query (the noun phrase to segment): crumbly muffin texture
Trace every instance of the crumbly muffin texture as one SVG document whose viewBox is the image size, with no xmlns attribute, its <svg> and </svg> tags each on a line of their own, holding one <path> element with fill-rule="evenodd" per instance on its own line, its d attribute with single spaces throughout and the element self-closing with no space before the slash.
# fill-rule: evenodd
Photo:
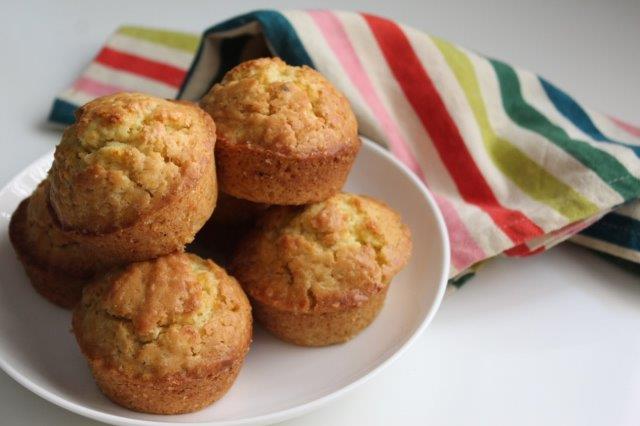
<svg viewBox="0 0 640 426">
<path fill-rule="evenodd" d="M 278 58 L 262 58 L 244 62 L 227 73 L 222 80 L 201 100 L 201 105 L 216 121 L 219 137 L 229 144 L 246 144 L 258 149 L 287 154 L 309 155 L 319 152 L 333 153 L 347 146 L 359 147 L 356 119 L 346 98 L 320 74 L 307 66 L 299 67 L 290 66 Z"/>
<path fill-rule="evenodd" d="M 97 233 L 105 232 L 128 226 L 190 187 L 205 173 L 205 167 L 212 167 L 215 138 L 215 126 L 210 117 L 194 104 L 177 101 L 170 101 L 138 93 L 120 93 L 96 99 L 82 107 L 76 112 L 76 123 L 67 129 L 55 152 L 55 161 L 49 173 L 51 184 L 51 203 L 60 222 L 64 227 Z"/>
<path fill-rule="evenodd" d="M 62 232 L 51 226 L 52 221 L 41 196 L 43 192 L 42 183 L 30 197 L 22 201 L 12 216 L 9 226 L 9 237 L 18 257 L 34 289 L 49 301 L 64 308 L 72 308 L 80 299 L 83 287 L 93 274 L 95 264 L 92 260 L 73 262 L 82 259 L 82 255 L 87 254 Z"/>
<path fill-rule="evenodd" d="M 50 186 L 48 180 L 43 180 L 29 198 L 26 210 L 26 220 L 25 229 L 21 236 L 20 244 L 32 259 L 33 262 L 47 268 L 56 268 L 77 277 L 88 277 L 97 271 L 114 266 L 112 258 L 100 258 L 93 256 L 86 246 L 80 244 L 73 233 L 66 232 L 59 227 L 52 214 L 47 195 Z"/>
<path fill-rule="evenodd" d="M 304 207 L 272 207 L 262 219 L 257 228 L 240 246 L 232 262 L 232 271 L 252 299 L 271 308 L 287 312 L 306 313 L 333 312 L 360 306 L 368 302 L 372 296 L 385 290 L 391 279 L 408 261 L 411 251 L 410 232 L 397 213 L 378 201 L 368 197 L 340 193 L 324 201 Z"/>
<path fill-rule="evenodd" d="M 166 255 L 153 261 L 135 263 L 122 270 L 111 272 L 85 289 L 83 297 L 74 314 L 74 330 L 83 351 L 96 369 L 116 369 L 128 377 L 156 378 L 179 373 L 205 371 L 223 367 L 243 358 L 249 344 L 251 333 L 251 316 L 248 301 L 237 283 L 214 263 L 191 254 Z"/>
</svg>

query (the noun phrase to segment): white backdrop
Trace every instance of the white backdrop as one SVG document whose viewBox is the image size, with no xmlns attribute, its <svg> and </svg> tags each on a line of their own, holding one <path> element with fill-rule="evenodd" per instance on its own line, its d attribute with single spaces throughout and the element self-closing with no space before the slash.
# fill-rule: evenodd
<svg viewBox="0 0 640 426">
<path fill-rule="evenodd" d="M 342 399 L 304 417 L 285 423 L 289 425 L 405 424 L 458 425 L 475 424 L 640 425 L 640 280 L 577 247 L 562 247 L 539 257 L 518 261 L 501 260 L 488 265 L 476 279 L 446 301 L 433 324 L 403 358 L 368 383 Z M 334 8 L 362 10 L 390 17 L 484 53 L 538 72 L 589 105 L 640 125 L 640 0 L 563 1 L 543 0 L 473 2 L 468 0 L 321 1 L 142 1 L 112 0 L 105 2 L 83 1 L 28 1 L 5 4 L 0 8 L 1 89 L 0 118 L 0 182 L 3 186 L 12 176 L 56 144 L 59 133 L 44 123 L 54 94 L 68 86 L 117 25 L 127 23 L 171 28 L 197 32 L 227 17 L 258 8 Z M 37 398 L 0 371 L 0 424 L 34 424 L 67 425 L 95 424 Z"/>
</svg>

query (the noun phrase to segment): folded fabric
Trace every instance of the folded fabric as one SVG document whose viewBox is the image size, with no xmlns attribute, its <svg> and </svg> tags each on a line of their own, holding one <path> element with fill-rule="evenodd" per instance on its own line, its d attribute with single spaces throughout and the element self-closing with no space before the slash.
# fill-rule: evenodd
<svg viewBox="0 0 640 426">
<path fill-rule="evenodd" d="M 77 107 L 98 97 L 124 91 L 139 91 L 166 98 L 176 98 L 198 47 L 200 37 L 194 34 L 156 29 L 128 26 L 123 26 L 110 36 L 106 43 L 70 88 L 61 93 L 54 101 L 49 117 L 50 122 L 61 124 L 71 124 L 74 120 L 74 112 Z"/>
<path fill-rule="evenodd" d="M 491 58 L 486 58 L 456 45 L 395 22 L 369 14 L 318 10 L 310 11 L 255 11 L 215 25 L 204 33 L 196 53 L 197 37 L 188 34 L 123 26 L 111 38 L 74 85 L 56 99 L 49 119 L 62 123 L 73 122 L 73 109 L 93 98 L 118 91 L 137 90 L 161 96 L 197 100 L 233 66 L 249 58 L 276 54 L 292 65 L 307 65 L 320 71 L 348 97 L 359 120 L 361 134 L 388 148 L 429 187 L 444 215 L 451 241 L 452 277 L 460 281 L 482 261 L 497 255 L 524 256 L 539 253 L 567 239 L 627 261 L 640 263 L 640 202 L 635 201 L 640 195 L 640 129 L 582 106 L 554 85 L 532 73 Z"/>
</svg>

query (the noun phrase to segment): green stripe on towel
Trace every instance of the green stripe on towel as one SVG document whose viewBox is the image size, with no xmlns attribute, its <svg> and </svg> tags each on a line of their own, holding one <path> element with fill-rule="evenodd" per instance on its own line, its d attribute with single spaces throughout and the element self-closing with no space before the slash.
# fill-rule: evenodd
<svg viewBox="0 0 640 426">
<path fill-rule="evenodd" d="M 572 221 L 582 219 L 597 212 L 597 206 L 567 185 L 556 178 L 531 159 L 517 147 L 508 141 L 497 136 L 491 126 L 484 103 L 475 71 L 469 58 L 452 44 L 440 39 L 433 37 L 434 42 L 443 55 L 447 63 L 455 75 L 466 96 L 480 130 L 484 145 L 491 159 L 498 169 L 517 186 L 530 197 L 551 207 Z"/>
<path fill-rule="evenodd" d="M 519 125 L 543 136 L 570 154 L 584 165 L 591 169 L 613 189 L 621 195 L 626 201 L 638 196 L 640 192 L 640 181 L 632 175 L 615 157 L 581 140 L 573 139 L 560 127 L 551 122 L 548 118 L 526 102 L 522 96 L 520 82 L 514 69 L 505 63 L 495 60 L 490 60 L 498 77 L 503 101 L 504 108 L 513 121 Z"/>
<path fill-rule="evenodd" d="M 197 50 L 200 39 L 199 35 L 175 31 L 153 29 L 135 26 L 122 26 L 117 31 L 118 33 L 139 39 L 145 40 L 154 43 L 163 45 L 167 47 L 184 51 L 189 53 L 193 53 Z"/>
</svg>

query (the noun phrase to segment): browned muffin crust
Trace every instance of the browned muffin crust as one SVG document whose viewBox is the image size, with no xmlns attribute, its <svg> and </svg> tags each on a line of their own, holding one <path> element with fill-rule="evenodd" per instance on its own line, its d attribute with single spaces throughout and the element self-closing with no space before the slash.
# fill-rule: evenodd
<svg viewBox="0 0 640 426">
<path fill-rule="evenodd" d="M 109 259 L 114 263 L 120 265 L 126 263 L 150 259 L 176 251 L 183 251 L 185 244 L 192 242 L 196 234 L 207 221 L 215 207 L 217 196 L 215 169 L 211 167 L 192 189 L 183 193 L 171 202 L 162 206 L 148 215 L 142 220 L 132 226 L 121 228 L 111 232 L 102 234 L 89 234 L 72 230 L 68 231 L 82 245 L 93 252 L 98 259 Z"/>
<path fill-rule="evenodd" d="M 259 216 L 263 213 L 270 207 L 268 204 L 256 203 L 243 199 L 237 198 L 223 192 L 219 192 L 216 208 L 208 223 L 220 228 L 229 227 L 241 227 L 253 224 Z"/>
<path fill-rule="evenodd" d="M 227 265 L 237 245 L 252 228 L 259 217 L 268 209 L 269 205 L 236 198 L 219 191 L 215 212 L 199 232 L 190 248 L 197 253 L 207 253 L 222 265 Z"/>
<path fill-rule="evenodd" d="M 293 313 L 270 307 L 261 303 L 254 303 L 254 317 L 270 332 L 287 342 L 302 346 L 323 346 L 345 342 L 349 340 L 369 325 L 379 313 L 383 306 L 386 297 L 387 289 L 385 288 L 380 292 L 371 296 L 369 301 L 361 305 L 333 312 L 327 312 L 318 314 L 310 313 Z"/>
<path fill-rule="evenodd" d="M 219 142 L 215 149 L 221 190 L 239 198 L 270 204 L 303 204 L 322 200 L 337 192 L 343 185 L 361 144 L 357 134 L 357 122 L 346 98 L 321 75 L 311 68 L 289 66 L 277 58 L 263 58 L 244 62 L 233 69 L 201 100 L 201 105 L 216 120 Z"/>
<path fill-rule="evenodd" d="M 123 374 L 116 370 L 92 369 L 93 374 L 103 393 L 115 403 L 135 411 L 157 414 L 181 414 L 200 410 L 222 398 L 234 383 L 243 364 L 243 359 L 238 359 L 221 365 L 212 372 L 204 371 L 194 373 L 176 374 L 157 379 L 143 380 Z"/>
<path fill-rule="evenodd" d="M 372 321 L 382 305 L 391 278 L 408 262 L 411 251 L 410 232 L 397 213 L 384 204 L 372 198 L 340 193 L 325 201 L 303 207 L 272 207 L 260 221 L 255 231 L 240 244 L 231 264 L 232 272 L 240 282 L 254 304 L 256 318 L 272 332 L 285 340 L 304 345 L 321 345 L 342 342 L 353 336 Z"/>
<path fill-rule="evenodd" d="M 92 274 L 91 272 L 66 272 L 47 260 L 37 256 L 36 252 L 49 245 L 46 238 L 34 238 L 32 237 L 42 231 L 29 220 L 29 207 L 33 200 L 33 196 L 22 201 L 12 216 L 9 227 L 9 236 L 19 260 L 22 264 L 31 283 L 38 293 L 51 302 L 61 307 L 68 309 L 72 308 L 80 299 L 83 287 Z M 58 247 L 54 246 L 50 253 L 55 256 Z"/>
<path fill-rule="evenodd" d="M 321 201 L 340 191 L 344 185 L 360 147 L 360 140 L 355 144 L 350 144 L 335 152 L 297 156 L 278 153 L 253 146 L 229 144 L 222 135 L 217 144 L 216 159 L 218 170 L 218 178 L 222 190 L 236 197 L 245 199 L 258 203 L 264 203 L 276 205 L 301 205 Z"/>
<path fill-rule="evenodd" d="M 185 102 L 170 101 L 138 93 L 120 93 L 96 99 L 80 108 L 76 114 L 76 122 L 65 131 L 61 143 L 57 146 L 49 178 L 51 182 L 50 201 L 56 216 L 63 228 L 89 234 L 105 234 L 146 222 L 158 211 L 182 198 L 184 194 L 196 188 L 202 179 L 208 177 L 214 165 L 215 125 L 209 116 L 196 105 Z"/>
<path fill-rule="evenodd" d="M 87 286 L 73 316 L 73 329 L 80 347 L 87 359 L 99 387 L 114 402 L 137 411 L 164 414 L 176 414 L 198 410 L 220 398 L 233 383 L 250 345 L 252 329 L 250 305 L 237 281 L 212 262 L 191 254 L 181 253 L 162 257 L 152 261 L 135 263 L 110 273 Z"/>
<path fill-rule="evenodd" d="M 215 172 L 211 170 L 192 191 L 187 192 L 174 203 L 159 209 L 147 218 L 149 222 L 142 227 L 138 226 L 123 228 L 107 234 L 87 234 L 72 230 L 66 230 L 61 227 L 49 203 L 49 182 L 46 178 L 28 199 L 24 200 L 13 214 L 10 224 L 10 239 L 35 289 L 48 300 L 64 308 L 71 308 L 80 300 L 83 284 L 92 277 L 113 267 L 157 257 L 164 254 L 183 250 L 185 243 L 191 242 L 201 226 L 207 219 L 215 203 L 216 193 L 210 190 L 215 187 Z"/>
<path fill-rule="evenodd" d="M 16 238 L 15 246 L 21 246 L 21 251 L 28 254 L 36 264 L 47 267 L 54 267 L 69 274 L 77 276 L 90 276 L 97 270 L 112 266 L 108 259 L 96 259 L 74 239 L 74 234 L 62 230 L 58 225 L 48 203 L 48 193 L 49 183 L 46 179 L 39 184 L 30 197 L 23 201 L 14 214 L 18 222 L 24 222 L 23 228 L 19 231 L 20 238 Z M 19 218 L 23 215 L 23 220 Z"/>
</svg>

